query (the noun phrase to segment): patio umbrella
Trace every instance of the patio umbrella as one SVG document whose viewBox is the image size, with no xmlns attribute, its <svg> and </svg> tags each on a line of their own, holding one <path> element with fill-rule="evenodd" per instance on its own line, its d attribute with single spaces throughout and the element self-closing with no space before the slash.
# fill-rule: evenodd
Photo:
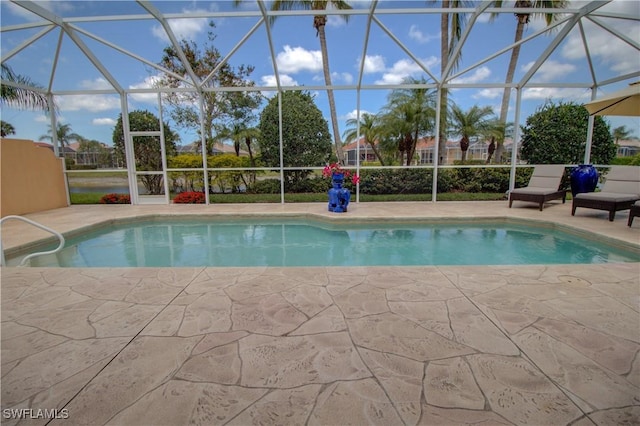
<svg viewBox="0 0 640 426">
<path fill-rule="evenodd" d="M 626 88 L 599 99 L 594 100 L 584 105 L 591 115 L 633 116 L 640 116 L 640 82 L 636 82 Z"/>
</svg>

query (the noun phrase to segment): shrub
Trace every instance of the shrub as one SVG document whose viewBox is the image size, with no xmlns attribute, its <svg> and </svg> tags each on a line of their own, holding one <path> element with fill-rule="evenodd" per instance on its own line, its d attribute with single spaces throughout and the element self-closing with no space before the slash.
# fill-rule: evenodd
<svg viewBox="0 0 640 426">
<path fill-rule="evenodd" d="M 617 157 L 612 160 L 611 164 L 614 165 L 621 165 L 640 166 L 640 154 L 637 154 L 633 156 L 623 157 Z"/>
<path fill-rule="evenodd" d="M 128 194 L 111 193 L 105 195 L 101 197 L 99 203 L 102 204 L 131 204 L 130 197 Z"/>
<path fill-rule="evenodd" d="M 432 172 L 419 169 L 382 169 L 380 170 L 362 170 L 360 178 L 360 188 L 363 193 L 374 195 L 399 193 L 412 194 L 419 194 L 431 191 Z"/>
<path fill-rule="evenodd" d="M 97 170 L 98 167 L 97 164 L 71 164 L 66 166 L 68 171 L 69 170 Z"/>
<path fill-rule="evenodd" d="M 173 199 L 173 203 L 196 204 L 204 204 L 206 201 L 205 193 L 200 192 L 187 191 L 189 192 L 183 192 L 177 195 Z"/>
<path fill-rule="evenodd" d="M 280 187 L 280 179 L 263 179 L 265 180 L 260 180 L 254 183 L 251 187 L 247 192 L 258 194 L 279 194 L 281 190 Z"/>
<path fill-rule="evenodd" d="M 290 193 L 322 193 L 327 191 L 331 186 L 331 180 L 318 177 L 311 178 L 305 178 L 297 180 L 289 179 L 285 179 L 285 192 Z M 344 187 L 349 187 L 346 178 Z"/>
<path fill-rule="evenodd" d="M 521 158 L 531 164 L 582 164 L 585 152 L 588 129 L 589 113 L 584 106 L 572 103 L 560 103 L 556 105 L 552 102 L 548 101 L 526 120 L 526 125 L 522 127 Z M 603 117 L 596 116 L 594 120 L 591 151 L 591 161 L 595 164 L 609 164 L 615 156 L 616 148 L 609 124 Z"/>
</svg>

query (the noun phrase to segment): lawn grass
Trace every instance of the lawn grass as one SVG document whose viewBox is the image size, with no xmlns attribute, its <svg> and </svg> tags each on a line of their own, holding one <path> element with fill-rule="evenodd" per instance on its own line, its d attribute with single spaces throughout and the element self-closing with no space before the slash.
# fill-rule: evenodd
<svg viewBox="0 0 640 426">
<path fill-rule="evenodd" d="M 99 204 L 100 198 L 106 194 L 103 193 L 71 193 L 70 198 L 71 204 Z"/>
</svg>

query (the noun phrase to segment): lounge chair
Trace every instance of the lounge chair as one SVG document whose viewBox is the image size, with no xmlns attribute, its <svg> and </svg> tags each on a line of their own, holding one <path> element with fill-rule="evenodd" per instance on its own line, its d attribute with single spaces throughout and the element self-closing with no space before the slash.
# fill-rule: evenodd
<svg viewBox="0 0 640 426">
<path fill-rule="evenodd" d="M 605 182 L 600 192 L 580 193 L 573 197 L 572 216 L 575 215 L 576 207 L 582 207 L 601 210 L 605 210 L 609 212 L 609 222 L 614 220 L 616 211 L 625 210 L 630 209 L 635 202 L 640 199 L 640 167 L 634 166 L 612 166 L 605 178 Z"/>
<path fill-rule="evenodd" d="M 535 202 L 539 204 L 540 211 L 543 210 L 544 203 L 556 199 L 561 199 L 564 204 L 566 200 L 566 190 L 559 189 L 565 170 L 564 165 L 536 165 L 533 173 L 529 181 L 528 186 L 514 189 L 509 193 L 509 208 L 511 208 L 513 201 L 519 200 L 520 201 Z"/>
<path fill-rule="evenodd" d="M 633 222 L 634 217 L 639 216 L 640 216 L 640 201 L 636 201 L 631 207 L 630 209 L 628 221 L 628 226 L 631 227 Z"/>
</svg>

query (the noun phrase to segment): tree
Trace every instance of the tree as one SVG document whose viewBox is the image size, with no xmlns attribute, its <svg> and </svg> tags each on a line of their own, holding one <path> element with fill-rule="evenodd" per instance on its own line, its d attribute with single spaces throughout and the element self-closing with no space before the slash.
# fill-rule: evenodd
<svg viewBox="0 0 640 426">
<path fill-rule="evenodd" d="M 297 91 L 285 91 L 280 94 L 282 101 L 282 125 L 283 163 L 284 167 L 299 167 L 324 166 L 329 161 L 331 154 L 331 135 L 329 131 L 328 124 L 315 104 L 312 95 L 307 92 Z M 261 114 L 258 128 L 260 129 L 259 144 L 263 163 L 269 167 L 280 167 L 279 127 L 278 96 L 272 98 Z M 309 170 L 295 170 L 285 174 L 290 185 L 303 179 L 309 174 Z"/>
<path fill-rule="evenodd" d="M 77 133 L 71 132 L 71 124 L 63 124 L 58 122 L 56 132 L 56 140 L 60 143 L 62 147 L 69 147 L 71 140 L 80 140 L 84 138 Z M 53 143 L 53 136 L 52 126 L 48 125 L 47 135 L 41 135 L 38 139 L 45 140 L 49 140 Z"/>
<path fill-rule="evenodd" d="M 513 133 L 513 123 L 511 122 L 505 123 L 496 118 L 490 122 L 486 128 L 482 130 L 481 134 L 482 134 L 484 138 L 490 140 L 490 143 L 488 149 L 488 155 L 486 160 L 486 164 L 490 164 L 491 160 L 496 148 L 496 142 L 503 144 L 506 136 Z"/>
<path fill-rule="evenodd" d="M 1 79 L 9 83 L 0 85 L 0 99 L 2 104 L 21 109 L 42 110 L 48 112 L 55 109 L 55 104 L 50 106 L 48 97 L 40 90 L 44 90 L 41 86 L 31 81 L 28 77 L 17 74 L 7 65 L 3 63 L 1 66 Z"/>
<path fill-rule="evenodd" d="M 181 40 L 180 47 L 189 62 L 189 67 L 199 80 L 196 84 L 203 83 L 203 91 L 168 93 L 167 100 L 172 107 L 171 116 L 178 125 L 194 128 L 200 133 L 200 114 L 198 104 L 201 96 L 203 100 L 204 132 L 208 154 L 212 154 L 215 138 L 214 129 L 230 125 L 230 123 L 240 121 L 240 125 L 247 126 L 252 116 L 251 112 L 260 106 L 263 98 L 259 91 L 207 91 L 206 88 L 225 87 L 251 87 L 255 85 L 249 78 L 255 67 L 242 65 L 236 68 L 232 67 L 228 62 L 222 63 L 223 57 L 213 44 L 216 37 L 213 31 L 215 24 L 210 21 L 209 26 L 213 29 L 208 32 L 208 41 L 202 53 L 194 41 Z M 172 72 L 188 79 L 190 74 L 174 46 L 167 46 L 164 51 L 160 64 Z M 159 85 L 174 88 L 183 87 L 183 81 L 172 75 L 166 75 L 160 80 Z"/>
<path fill-rule="evenodd" d="M 567 0 L 516 0 L 515 8 L 555 9 L 565 9 L 569 3 Z M 504 84 L 512 84 L 516 69 L 521 46 L 519 44 L 513 47 Z M 530 22 L 530 13 L 514 13 L 517 21 L 514 43 L 518 43 L 522 38 L 525 25 Z M 511 87 L 504 87 L 499 120 L 506 124 L 511 91 Z M 553 13 L 540 13 L 533 16 L 544 16 L 547 26 L 559 18 L 559 14 Z M 497 161 L 500 162 L 503 148 L 503 143 L 498 143 L 496 155 Z M 503 0 L 498 0 L 494 2 L 496 7 L 502 7 Z M 495 18 L 496 14 L 492 14 L 492 18 Z"/>
<path fill-rule="evenodd" d="M 305 10 L 326 10 L 331 7 L 340 10 L 349 10 L 353 8 L 347 2 L 340 0 L 276 0 L 272 3 L 271 10 L 275 11 L 286 10 L 292 10 L 298 8 Z M 326 86 L 330 87 L 332 84 L 329 63 L 328 50 L 326 40 L 325 28 L 327 21 L 327 15 L 314 15 L 313 26 L 316 30 L 316 36 L 319 37 L 323 64 L 323 71 Z M 327 92 L 330 110 L 334 140 L 335 140 L 335 152 L 339 162 L 344 164 L 344 157 L 338 124 L 334 95 L 332 90 L 328 88 Z M 346 23 L 350 17 L 347 15 L 339 15 Z"/>
<path fill-rule="evenodd" d="M 451 12 L 453 13 L 441 13 L 441 77 L 444 78 L 444 73 L 451 59 L 455 61 L 451 67 L 452 70 L 456 69 L 461 57 L 451 58 L 451 54 L 459 41 L 463 30 L 467 14 Z M 440 90 L 441 103 L 440 106 L 440 113 L 438 143 L 439 156 L 438 163 L 440 164 L 444 162 L 444 156 L 447 141 L 446 130 L 448 126 L 448 89 L 443 87 Z M 471 5 L 473 1 L 449 0 L 443 0 L 442 5 L 443 9 L 449 9 L 453 10 Z"/>
<path fill-rule="evenodd" d="M 242 124 L 236 123 L 229 127 L 223 128 L 219 134 L 222 139 L 229 139 L 233 141 L 236 156 L 240 157 L 240 150 L 243 143 L 246 146 L 249 157 L 249 162 L 251 167 L 256 167 L 256 162 L 252 147 L 254 141 L 258 139 L 260 132 L 258 128 L 254 127 L 247 127 Z M 256 176 L 255 172 L 251 172 L 249 175 L 249 182 L 244 182 L 248 186 L 256 181 Z"/>
<path fill-rule="evenodd" d="M 452 109 L 450 132 L 461 137 L 460 146 L 462 153 L 462 162 L 466 161 L 466 156 L 470 142 L 470 138 L 481 134 L 489 128 L 491 124 L 491 118 L 493 115 L 493 111 L 491 107 L 478 107 L 476 104 L 467 111 L 464 111 L 455 104 Z"/>
<path fill-rule="evenodd" d="M 586 145 L 589 113 L 584 106 L 571 103 L 560 103 L 556 105 L 551 102 L 547 102 L 532 115 L 527 118 L 527 122 L 522 131 L 521 158 L 531 164 L 578 164 L 583 163 Z M 591 153 L 591 161 L 596 164 L 609 164 L 616 154 L 616 147 L 607 122 L 601 116 L 596 116 L 594 122 Z"/>
<path fill-rule="evenodd" d="M 382 118 L 383 125 L 389 130 L 396 135 L 401 158 L 406 151 L 406 165 L 411 165 L 415 151 L 417 142 L 420 137 L 428 134 L 433 131 L 435 118 L 435 94 L 432 90 L 425 88 L 414 88 L 410 89 L 395 89 L 390 93 Z M 419 79 L 409 78 L 404 81 L 408 84 L 426 84 L 424 78 Z"/>
<path fill-rule="evenodd" d="M 89 140 L 82 138 L 79 142 L 79 144 L 77 152 L 86 156 L 90 156 L 92 161 L 89 163 L 105 167 L 109 167 L 113 165 L 111 159 L 111 150 L 103 143 L 96 140 Z"/>
<path fill-rule="evenodd" d="M 163 167 L 160 143 L 160 138 L 153 136 L 136 136 L 133 145 L 136 171 L 162 171 Z M 156 131 L 160 131 L 160 120 L 150 111 L 136 110 L 129 113 L 129 127 L 131 132 Z M 122 122 L 122 114 L 120 114 L 113 132 L 113 143 L 116 156 L 126 165 L 124 133 Z M 145 174 L 138 176 L 149 194 L 162 194 L 163 188 L 162 175 L 150 175 Z M 175 155 L 176 143 L 179 139 L 178 135 L 172 131 L 167 123 L 163 123 L 166 156 Z"/>
<path fill-rule="evenodd" d="M 350 142 L 355 141 L 358 136 L 358 122 L 360 129 L 360 134 L 364 139 L 365 145 L 370 145 L 381 166 L 385 166 L 385 161 L 378 148 L 378 145 L 381 138 L 382 127 L 378 116 L 373 114 L 363 113 L 360 117 L 359 123 L 356 118 L 348 119 L 346 123 L 350 128 L 347 129 L 344 136 L 345 141 Z"/>
<path fill-rule="evenodd" d="M 15 134 L 15 128 L 10 123 L 0 120 L 0 136 L 4 137 Z"/>
<path fill-rule="evenodd" d="M 620 140 L 625 140 L 631 137 L 633 132 L 632 131 L 632 130 L 625 128 L 627 127 L 623 125 L 617 127 L 613 129 L 612 134 L 616 144 L 618 144 Z"/>
</svg>

